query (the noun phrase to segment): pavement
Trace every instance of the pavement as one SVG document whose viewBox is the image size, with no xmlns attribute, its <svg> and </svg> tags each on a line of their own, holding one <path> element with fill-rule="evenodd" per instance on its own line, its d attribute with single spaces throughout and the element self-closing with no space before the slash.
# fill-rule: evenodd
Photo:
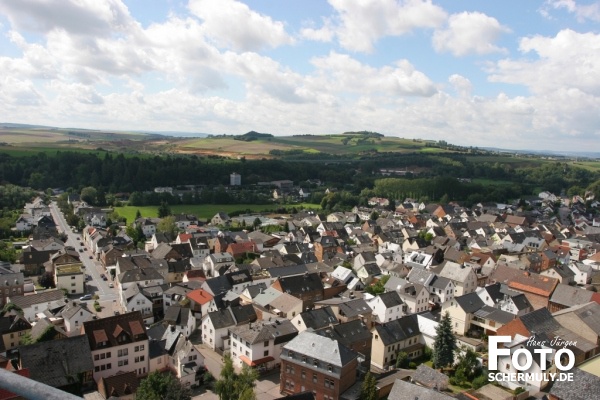
<svg viewBox="0 0 600 400">
<path fill-rule="evenodd" d="M 280 385 L 280 375 L 278 371 L 262 376 L 260 376 L 256 383 L 255 393 L 258 400 L 272 400 L 282 397 L 279 391 Z M 205 358 L 204 363 L 210 373 L 217 379 L 219 378 L 223 363 L 221 355 L 217 353 L 204 344 L 195 345 L 197 349 Z M 198 393 L 194 393 L 193 399 L 214 400 L 218 400 L 218 396 L 211 391 L 200 389 Z"/>
</svg>

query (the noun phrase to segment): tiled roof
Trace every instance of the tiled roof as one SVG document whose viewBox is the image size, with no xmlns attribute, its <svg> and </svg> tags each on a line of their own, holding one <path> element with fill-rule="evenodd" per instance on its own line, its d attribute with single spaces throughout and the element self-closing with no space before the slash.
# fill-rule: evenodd
<svg viewBox="0 0 600 400">
<path fill-rule="evenodd" d="M 203 305 L 209 302 L 213 299 L 212 295 L 206 291 L 202 289 L 196 289 L 186 294 L 186 296 L 193 301 L 199 304 Z"/>
<path fill-rule="evenodd" d="M 54 387 L 62 387 L 73 383 L 70 379 L 77 376 L 79 373 L 92 372 L 94 367 L 90 350 L 86 336 L 81 335 L 67 338 L 48 341 L 20 347 L 20 357 L 23 367 L 29 369 L 31 379 L 41 382 Z"/>
<path fill-rule="evenodd" d="M 84 332 L 88 339 L 89 345 L 92 350 L 120 345 L 124 343 L 130 343 L 149 339 L 148 338 L 144 328 L 141 313 L 138 311 L 128 313 L 84 322 Z M 118 341 L 114 333 L 119 332 L 118 328 L 125 333 L 125 340 Z"/>
<path fill-rule="evenodd" d="M 244 340 L 252 344 L 263 342 L 268 340 L 275 339 L 277 345 L 280 338 L 280 342 L 285 342 L 290 340 L 297 335 L 298 331 L 293 325 L 290 320 L 284 319 L 272 321 L 259 321 L 229 328 L 229 332 L 235 334 Z"/>
<path fill-rule="evenodd" d="M 396 320 L 390 321 L 381 325 L 375 326 L 373 333 L 374 335 L 378 335 L 381 339 L 384 345 L 392 344 L 420 334 L 419 326 L 416 313 L 412 315 L 406 316 Z"/>
<path fill-rule="evenodd" d="M 10 296 L 10 301 L 22 309 L 28 308 L 35 304 L 39 304 L 46 303 L 59 300 L 64 299 L 65 296 L 63 291 L 59 289 L 49 290 L 42 292 L 25 296 Z"/>
<path fill-rule="evenodd" d="M 573 381 L 559 381 L 555 382 L 550 390 L 550 394 L 562 400 L 583 400 L 596 399 L 600 398 L 600 378 L 597 376 L 584 371 L 578 368 L 574 368 L 568 372 L 573 373 Z"/>
<path fill-rule="evenodd" d="M 330 306 L 329 306 L 318 309 L 315 309 L 307 311 L 301 313 L 300 316 L 303 321 L 306 328 L 319 329 L 330 325 L 331 324 L 336 324 L 338 323 L 337 319 Z"/>
</svg>

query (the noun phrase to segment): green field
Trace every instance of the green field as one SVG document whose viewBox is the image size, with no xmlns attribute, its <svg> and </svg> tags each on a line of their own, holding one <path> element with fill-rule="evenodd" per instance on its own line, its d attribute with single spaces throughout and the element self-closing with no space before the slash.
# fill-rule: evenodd
<svg viewBox="0 0 600 400">
<path fill-rule="evenodd" d="M 600 171 L 600 162 L 596 161 L 577 161 L 572 163 L 572 165 L 581 168 L 594 172 Z"/>
<path fill-rule="evenodd" d="M 472 183 L 474 183 L 488 186 L 489 185 L 512 185 L 516 183 L 510 181 L 504 180 L 499 180 L 483 178 L 474 178 L 476 179 L 472 179 Z"/>
<path fill-rule="evenodd" d="M 262 205 L 250 204 L 236 204 L 218 205 L 208 204 L 206 205 L 175 205 L 170 207 L 173 214 L 187 213 L 196 215 L 199 219 L 204 220 L 210 219 L 218 212 L 223 212 L 230 213 L 236 211 L 242 211 L 249 210 L 252 212 L 259 212 L 273 210 L 279 206 L 275 204 L 266 204 Z M 158 214 L 158 206 L 125 206 L 123 207 L 115 207 L 115 211 L 121 216 L 126 218 L 129 224 L 134 221 L 138 209 L 143 217 L 156 218 Z M 316 204 L 302 203 L 301 204 L 289 205 L 284 206 L 287 208 L 295 207 L 300 210 L 305 208 L 316 209 L 320 209 L 320 206 Z"/>
</svg>

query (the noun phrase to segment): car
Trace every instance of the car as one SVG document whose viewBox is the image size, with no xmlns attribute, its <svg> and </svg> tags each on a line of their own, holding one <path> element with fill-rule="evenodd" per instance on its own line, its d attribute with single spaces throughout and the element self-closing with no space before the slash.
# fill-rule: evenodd
<svg viewBox="0 0 600 400">
<path fill-rule="evenodd" d="M 114 284 L 112 282 L 109 284 L 109 288 L 114 288 Z"/>
<path fill-rule="evenodd" d="M 109 279 L 105 276 L 103 276 L 103 280 L 106 281 Z"/>
<path fill-rule="evenodd" d="M 80 242 L 80 246 L 84 246 L 84 243 L 82 242 Z"/>
<path fill-rule="evenodd" d="M 114 315 L 120 315 L 120 312 L 115 310 L 114 313 Z"/>
<path fill-rule="evenodd" d="M 93 255 L 92 257 L 90 254 L 89 259 L 93 259 Z"/>
<path fill-rule="evenodd" d="M 92 299 L 92 295 L 91 294 L 87 294 L 83 296 L 78 300 L 83 301 L 90 300 Z"/>
<path fill-rule="evenodd" d="M 83 248 L 80 248 L 79 251 L 81 253 L 83 253 Z"/>
<path fill-rule="evenodd" d="M 100 277 L 104 279 L 105 278 L 105 274 L 100 274 Z"/>
</svg>

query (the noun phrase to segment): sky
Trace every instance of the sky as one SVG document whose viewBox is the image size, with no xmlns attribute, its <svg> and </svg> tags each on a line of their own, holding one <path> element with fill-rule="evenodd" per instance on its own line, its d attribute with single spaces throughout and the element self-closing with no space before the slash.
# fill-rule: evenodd
<svg viewBox="0 0 600 400">
<path fill-rule="evenodd" d="M 6 122 L 95 129 L 185 132 L 216 134 L 242 134 L 252 130 L 275 135 L 326 134 L 365 130 L 398 137 L 443 140 L 457 145 L 539 150 L 600 151 L 600 1 L 552 0 L 461 1 L 457 0 L 71 0 L 0 0 L 0 122 Z"/>
</svg>

